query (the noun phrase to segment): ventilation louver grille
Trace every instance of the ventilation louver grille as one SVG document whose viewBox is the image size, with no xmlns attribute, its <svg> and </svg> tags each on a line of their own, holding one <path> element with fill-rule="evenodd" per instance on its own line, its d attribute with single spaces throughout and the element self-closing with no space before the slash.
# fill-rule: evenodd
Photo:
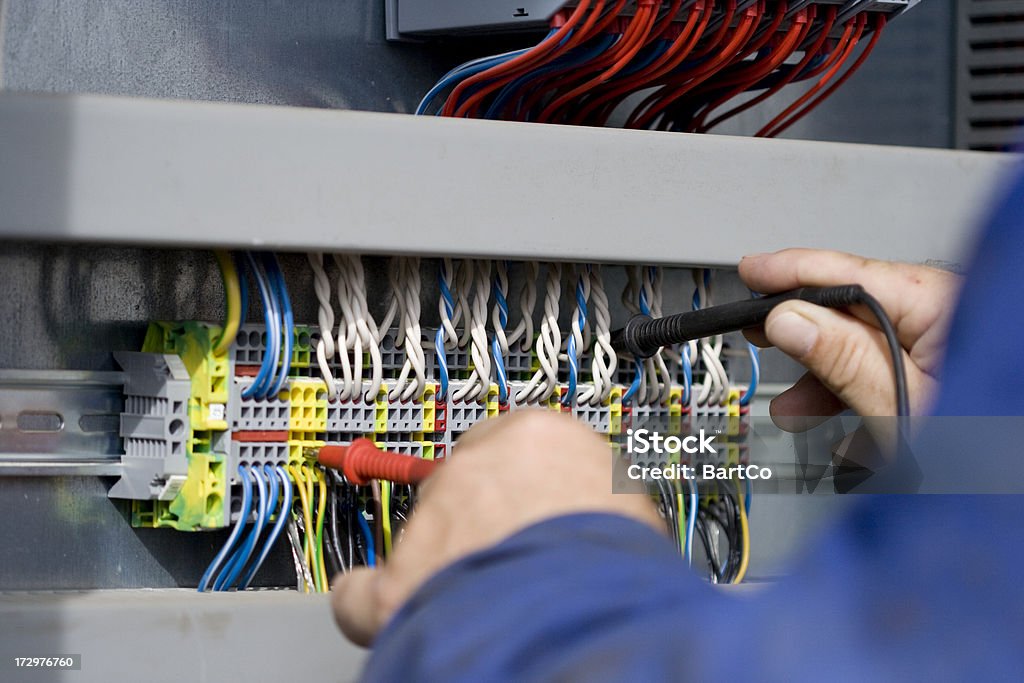
<svg viewBox="0 0 1024 683">
<path fill-rule="evenodd" d="M 957 147 L 990 151 L 1008 150 L 1024 140 L 1024 16 L 1024 0 L 959 0 L 958 6 Z"/>
</svg>

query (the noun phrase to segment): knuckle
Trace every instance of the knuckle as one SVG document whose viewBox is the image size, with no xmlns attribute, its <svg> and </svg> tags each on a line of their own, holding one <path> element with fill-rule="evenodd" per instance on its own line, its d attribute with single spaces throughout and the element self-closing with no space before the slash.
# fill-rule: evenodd
<svg viewBox="0 0 1024 683">
<path fill-rule="evenodd" d="M 823 379 L 833 391 L 841 395 L 850 393 L 859 383 L 865 380 L 869 362 L 870 350 L 860 337 L 849 335 L 840 335 L 833 340 L 828 340 L 819 346 L 823 351 L 820 370 Z"/>
</svg>

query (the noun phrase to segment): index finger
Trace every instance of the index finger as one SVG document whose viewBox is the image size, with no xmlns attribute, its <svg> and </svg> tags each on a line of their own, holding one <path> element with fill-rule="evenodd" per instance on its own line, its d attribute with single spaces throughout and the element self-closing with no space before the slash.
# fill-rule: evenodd
<svg viewBox="0 0 1024 683">
<path fill-rule="evenodd" d="M 902 343 L 908 348 L 952 307 L 956 280 L 952 274 L 930 267 L 869 259 L 837 251 L 794 248 L 772 253 L 746 257 L 739 263 L 739 275 L 748 287 L 762 293 L 774 293 L 801 287 L 826 287 L 858 283 L 880 302 L 895 326 Z M 855 308 L 851 312 L 867 323 L 877 327 L 877 322 L 869 312 Z"/>
</svg>

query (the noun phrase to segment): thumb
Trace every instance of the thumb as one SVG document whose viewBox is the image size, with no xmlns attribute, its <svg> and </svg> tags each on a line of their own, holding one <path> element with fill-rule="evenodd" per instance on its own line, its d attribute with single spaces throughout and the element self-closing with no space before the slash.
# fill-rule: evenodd
<svg viewBox="0 0 1024 683">
<path fill-rule="evenodd" d="M 354 569 L 346 574 L 338 574 L 333 581 L 331 602 L 336 622 L 345 636 L 355 644 L 367 647 L 371 644 L 381 626 L 377 585 L 379 577 L 379 570 L 362 567 Z"/>
<path fill-rule="evenodd" d="M 863 416 L 896 415 L 895 382 L 888 347 L 881 331 L 848 314 L 801 301 L 788 301 L 776 307 L 765 321 L 765 333 L 769 342 L 805 366 L 844 403 Z"/>
</svg>

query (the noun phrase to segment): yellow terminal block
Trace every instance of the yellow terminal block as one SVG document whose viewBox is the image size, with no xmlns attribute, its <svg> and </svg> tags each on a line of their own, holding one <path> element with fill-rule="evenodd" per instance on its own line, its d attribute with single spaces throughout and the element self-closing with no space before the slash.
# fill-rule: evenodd
<svg viewBox="0 0 1024 683">
<path fill-rule="evenodd" d="M 727 420 L 727 434 L 730 436 L 735 436 L 739 434 L 740 420 L 740 403 L 741 391 L 736 388 L 731 388 L 728 395 L 726 408 Z"/>
<path fill-rule="evenodd" d="M 428 441 L 418 441 L 422 447 L 422 459 L 429 460 L 434 460 L 435 456 L 435 443 Z"/>
<path fill-rule="evenodd" d="M 498 416 L 500 408 L 499 393 L 498 387 L 496 383 L 491 383 L 489 387 L 486 399 L 486 418 L 490 419 Z"/>
<path fill-rule="evenodd" d="M 429 433 L 433 433 L 435 429 L 436 403 L 436 397 L 438 389 L 438 384 L 433 382 L 427 382 L 421 400 L 423 404 L 423 432 Z"/>
<path fill-rule="evenodd" d="M 292 368 L 310 368 L 312 355 L 311 342 L 311 334 L 308 326 L 296 325 L 294 331 L 293 349 L 291 362 L 290 364 Z"/>
<path fill-rule="evenodd" d="M 327 395 L 326 386 L 321 380 L 303 379 L 292 379 L 287 394 L 287 399 L 290 403 L 289 422 L 289 427 L 291 431 L 325 432 L 327 421 Z"/>
<path fill-rule="evenodd" d="M 325 445 L 325 442 L 319 438 L 320 433 L 311 431 L 290 431 L 288 443 L 288 461 L 289 465 L 299 465 L 303 463 L 308 452 L 315 452 Z"/>
<path fill-rule="evenodd" d="M 669 425 L 669 430 L 671 434 L 680 434 L 682 423 L 681 417 L 682 413 L 682 399 L 683 387 L 674 384 L 670 389 L 668 403 Z"/>
<path fill-rule="evenodd" d="M 379 434 L 387 433 L 388 416 L 389 406 L 388 391 L 386 385 L 382 384 L 377 396 L 375 404 L 374 427 L 374 433 Z"/>
<path fill-rule="evenodd" d="M 609 435 L 617 435 L 621 434 L 622 403 L 623 387 L 620 385 L 614 385 L 611 389 L 607 402 L 610 417 L 609 422 Z"/>
<path fill-rule="evenodd" d="M 226 404 L 228 400 L 228 382 L 229 364 L 227 355 L 214 356 L 212 352 L 214 341 L 219 334 L 219 327 L 197 322 L 157 322 L 151 324 L 144 341 L 142 351 L 152 353 L 174 353 L 182 359 L 191 378 L 192 390 L 189 411 L 189 417 L 192 428 L 198 430 L 224 431 L 228 428 L 226 420 Z"/>
<path fill-rule="evenodd" d="M 220 327 L 198 322 L 156 322 L 149 326 L 142 351 L 153 353 L 174 353 L 182 359 L 191 378 L 189 406 L 190 433 L 187 440 L 188 464 L 187 479 L 175 498 L 169 501 L 140 501 L 133 504 L 132 524 L 136 526 L 167 527 L 187 531 L 225 527 L 228 523 L 224 507 L 227 485 L 225 462 L 226 454 L 214 451 L 214 433 L 227 431 L 226 406 L 228 399 L 229 363 L 227 355 L 215 356 L 213 352 L 214 343 L 220 333 Z"/>
</svg>

